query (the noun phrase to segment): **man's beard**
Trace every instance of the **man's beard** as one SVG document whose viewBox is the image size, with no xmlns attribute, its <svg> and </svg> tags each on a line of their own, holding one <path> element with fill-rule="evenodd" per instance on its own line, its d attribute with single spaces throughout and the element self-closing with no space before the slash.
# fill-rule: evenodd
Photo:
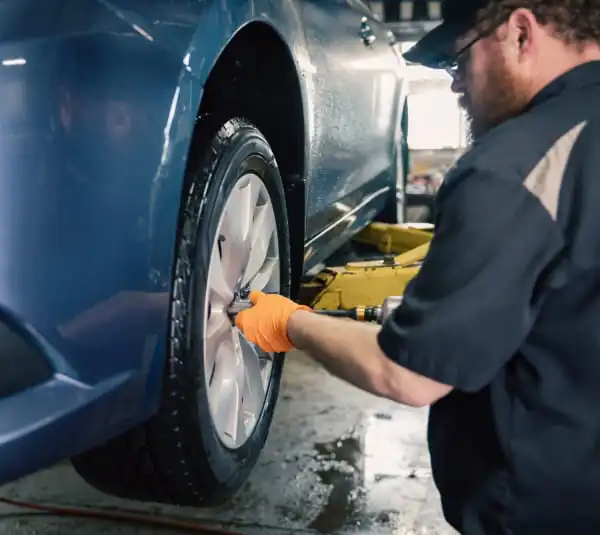
<svg viewBox="0 0 600 535">
<path fill-rule="evenodd" d="M 465 110 L 468 128 L 469 142 L 475 142 L 490 130 L 521 113 L 530 100 L 523 81 L 507 68 L 503 57 L 500 56 L 496 61 L 492 62 L 486 75 L 486 79 L 477 95 L 465 93 L 460 99 L 460 106 Z"/>
</svg>

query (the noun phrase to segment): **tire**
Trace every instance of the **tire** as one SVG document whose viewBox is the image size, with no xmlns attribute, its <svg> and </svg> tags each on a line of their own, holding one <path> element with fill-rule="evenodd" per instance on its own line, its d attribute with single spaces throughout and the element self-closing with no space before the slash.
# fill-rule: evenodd
<svg viewBox="0 0 600 535">
<path fill-rule="evenodd" d="M 92 486 L 106 493 L 130 499 L 193 506 L 214 506 L 227 501 L 241 488 L 258 460 L 267 438 L 279 390 L 284 355 L 272 355 L 270 366 L 267 359 L 258 362 L 264 366 L 264 401 L 260 407 L 256 375 L 249 372 L 248 350 L 260 351 L 243 340 L 236 350 L 228 338 L 215 344 L 217 351 L 203 351 L 213 337 L 212 320 L 222 318 L 222 310 L 216 304 L 222 297 L 214 288 L 214 271 L 213 248 L 218 242 L 221 255 L 222 238 L 228 219 L 221 221 L 227 201 L 244 190 L 244 181 L 252 181 L 248 191 L 259 192 L 257 214 L 270 210 L 266 197 L 271 201 L 272 215 L 262 218 L 274 222 L 276 238 L 269 240 L 266 258 L 272 258 L 278 247 L 279 269 L 273 268 L 270 284 L 280 288 L 269 288 L 289 297 L 291 280 L 288 221 L 281 178 L 272 152 L 266 140 L 254 126 L 241 119 L 231 119 L 219 129 L 201 162 L 200 170 L 188 183 L 183 196 L 174 273 L 169 331 L 172 335 L 169 341 L 164 372 L 162 400 L 159 412 L 148 422 L 72 460 L 75 470 Z M 233 366 L 231 357 L 225 358 L 224 346 L 230 349 L 235 357 L 244 351 L 244 385 L 250 384 L 250 375 L 255 379 L 252 389 L 247 389 L 238 404 L 256 402 L 255 425 L 248 427 L 246 441 L 238 444 L 225 430 L 232 420 L 220 418 L 222 411 L 208 400 L 217 398 L 214 388 L 218 378 L 225 377 L 226 365 Z M 241 220 L 244 212 L 236 206 L 236 217 Z M 247 427 L 238 420 L 236 432 Z M 260 288 L 258 277 L 250 287 Z M 213 353 L 215 366 L 209 365 L 209 357 Z M 232 246 L 228 254 L 243 250 Z M 233 336 L 240 332 L 229 324 Z M 245 266 L 252 266 L 252 254 Z"/>
</svg>

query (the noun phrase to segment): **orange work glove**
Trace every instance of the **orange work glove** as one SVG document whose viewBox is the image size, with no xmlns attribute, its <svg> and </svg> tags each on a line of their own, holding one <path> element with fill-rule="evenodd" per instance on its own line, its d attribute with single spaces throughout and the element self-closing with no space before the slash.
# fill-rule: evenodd
<svg viewBox="0 0 600 535">
<path fill-rule="evenodd" d="M 298 304 L 283 296 L 274 294 L 267 294 L 257 291 L 252 291 L 249 296 L 253 307 L 241 312 L 236 316 L 235 323 L 237 327 L 249 341 L 256 345 L 266 352 L 284 353 L 289 351 L 294 347 L 287 334 L 288 320 L 297 310 L 305 310 L 312 311 L 309 307 Z"/>
</svg>

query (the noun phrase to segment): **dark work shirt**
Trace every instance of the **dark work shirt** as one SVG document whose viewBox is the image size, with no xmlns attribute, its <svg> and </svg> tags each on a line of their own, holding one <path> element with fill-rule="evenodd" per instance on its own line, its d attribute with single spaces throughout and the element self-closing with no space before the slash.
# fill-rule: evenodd
<svg viewBox="0 0 600 535">
<path fill-rule="evenodd" d="M 577 67 L 551 83 L 535 97 L 523 114 L 485 134 L 451 169 L 439 193 L 436 232 L 419 274 L 408 285 L 403 304 L 382 328 L 378 341 L 387 355 L 402 366 L 454 388 L 452 392 L 431 407 L 428 436 L 434 478 L 441 494 L 445 518 L 463 535 L 600 535 L 600 61 Z"/>
</svg>

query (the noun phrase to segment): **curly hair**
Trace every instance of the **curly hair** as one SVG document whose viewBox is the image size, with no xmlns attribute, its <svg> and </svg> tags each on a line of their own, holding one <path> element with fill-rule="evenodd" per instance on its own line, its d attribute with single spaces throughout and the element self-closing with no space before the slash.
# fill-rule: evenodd
<svg viewBox="0 0 600 535">
<path fill-rule="evenodd" d="M 532 12 L 540 24 L 550 26 L 556 36 L 569 45 L 579 46 L 588 43 L 600 43 L 600 0 L 494 0 L 478 13 L 477 22 L 478 29 L 483 32 L 490 31 L 507 19 L 513 11 L 519 8 L 525 8 Z"/>
</svg>

